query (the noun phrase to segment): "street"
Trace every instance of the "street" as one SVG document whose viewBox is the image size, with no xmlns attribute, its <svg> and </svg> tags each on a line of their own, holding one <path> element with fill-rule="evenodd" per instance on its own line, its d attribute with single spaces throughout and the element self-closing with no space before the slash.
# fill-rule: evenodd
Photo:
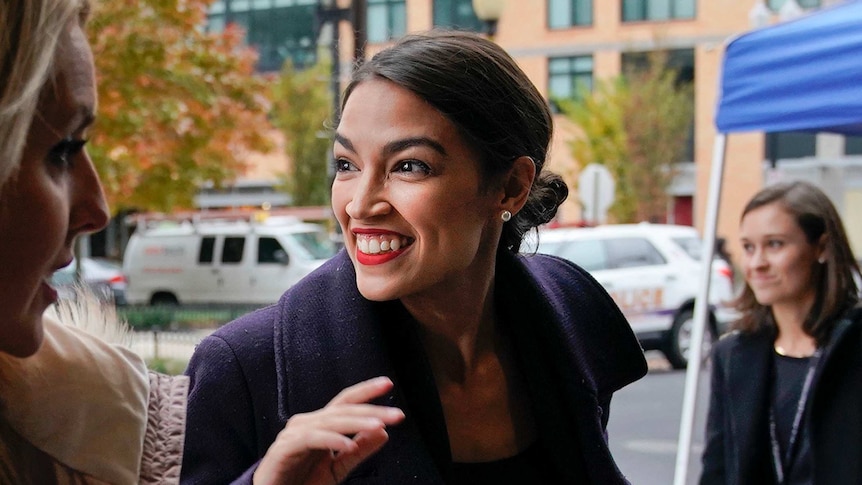
<svg viewBox="0 0 862 485">
<path fill-rule="evenodd" d="M 662 358 L 652 352 L 648 352 L 648 359 L 651 363 L 651 369 L 648 375 L 614 395 L 608 429 L 611 449 L 617 463 L 633 485 L 669 485 L 673 483 L 676 457 L 676 451 L 685 382 L 685 371 L 670 370 L 665 365 L 655 365 Z M 696 484 L 699 476 L 706 412 L 708 406 L 709 372 L 705 369 L 701 375 L 687 484 Z"/>
</svg>

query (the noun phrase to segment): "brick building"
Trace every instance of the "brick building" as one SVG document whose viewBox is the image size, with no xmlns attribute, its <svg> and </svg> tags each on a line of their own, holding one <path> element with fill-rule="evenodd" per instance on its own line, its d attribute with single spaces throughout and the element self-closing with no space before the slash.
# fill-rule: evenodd
<svg viewBox="0 0 862 485">
<path fill-rule="evenodd" d="M 654 49 L 670 50 L 672 65 L 694 83 L 694 117 L 687 159 L 675 161 L 680 171 L 670 190 L 673 197 L 666 216 L 669 222 L 698 226 L 702 225 L 715 131 L 713 121 L 717 91 L 717 80 L 725 41 L 755 26 L 771 23 L 837 2 L 826 0 L 582 0 L 507 0 L 494 39 L 518 61 L 547 99 L 571 96 L 577 83 L 594 84 L 594 80 L 619 74 L 627 63 Z M 729 136 L 718 235 L 728 238 L 734 252 L 739 214 L 747 198 L 771 180 L 805 178 L 825 187 L 843 216 L 857 253 L 862 253 L 862 226 L 849 217 L 862 207 L 862 139 L 820 134 L 773 134 L 754 133 Z M 229 22 L 241 22 L 248 30 L 249 42 L 265 53 L 263 70 L 279 65 L 279 56 L 308 60 L 314 27 L 306 24 L 313 18 L 316 0 L 220 0 L 212 5 L 209 28 L 219 28 Z M 442 26 L 481 31 L 485 28 L 473 12 L 471 0 L 367 0 L 368 56 L 402 34 Z M 561 116 L 556 116 L 555 136 L 549 167 L 564 175 L 573 191 L 569 201 L 560 211 L 561 222 L 577 222 L 581 217 L 577 194 L 577 174 L 580 166 L 571 156 L 566 142 L 573 136 L 573 127 Z M 342 77 L 346 78 L 351 67 L 352 27 L 347 20 L 340 23 Z M 337 5 L 349 8 L 349 0 L 339 0 Z M 277 18 L 294 20 L 275 23 Z"/>
</svg>

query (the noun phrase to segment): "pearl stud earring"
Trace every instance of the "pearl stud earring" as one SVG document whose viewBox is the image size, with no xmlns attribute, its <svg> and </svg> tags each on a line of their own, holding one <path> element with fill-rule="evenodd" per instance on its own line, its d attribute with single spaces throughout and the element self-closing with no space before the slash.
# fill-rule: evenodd
<svg viewBox="0 0 862 485">
<path fill-rule="evenodd" d="M 512 218 L 512 214 L 510 211 L 506 210 L 504 210 L 501 214 L 501 218 L 503 222 L 507 222 Z"/>
</svg>

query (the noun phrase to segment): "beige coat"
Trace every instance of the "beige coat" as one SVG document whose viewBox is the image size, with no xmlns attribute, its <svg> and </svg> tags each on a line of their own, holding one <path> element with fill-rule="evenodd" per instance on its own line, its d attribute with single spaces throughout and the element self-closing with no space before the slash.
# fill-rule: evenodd
<svg viewBox="0 0 862 485">
<path fill-rule="evenodd" d="M 38 352 L 31 357 L 20 359 L 0 353 L 0 421 L 0 483 L 45 483 L 44 470 L 53 470 L 49 483 L 94 484 L 178 483 L 184 437 L 186 400 L 188 380 L 185 376 L 165 376 L 148 371 L 144 360 L 121 343 L 128 340 L 128 331 L 118 323 L 115 315 L 87 297 L 77 299 L 82 303 L 62 306 L 59 312 L 50 311 L 44 316 L 45 340 Z"/>
</svg>

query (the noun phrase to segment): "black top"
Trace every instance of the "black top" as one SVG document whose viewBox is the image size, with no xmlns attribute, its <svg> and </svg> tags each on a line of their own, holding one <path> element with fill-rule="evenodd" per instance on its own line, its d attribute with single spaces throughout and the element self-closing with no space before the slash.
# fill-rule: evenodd
<svg viewBox="0 0 862 485">
<path fill-rule="evenodd" d="M 453 463 L 450 483 L 454 485 L 511 484 L 550 484 L 565 483 L 564 479 L 555 472 L 548 453 L 544 451 L 538 442 L 534 442 L 531 446 L 515 456 L 489 462 L 463 463 Z"/>
<path fill-rule="evenodd" d="M 415 422 L 444 481 L 449 485 L 466 484 L 525 484 L 588 483 L 586 465 L 577 439 L 578 433 L 567 404 L 560 393 L 561 381 L 557 365 L 553 360 L 552 342 L 539 340 L 540 329 L 535 326 L 519 325 L 519 320 L 507 317 L 515 314 L 511 302 L 498 302 L 501 306 L 499 323 L 506 338 L 512 339 L 516 359 L 524 375 L 538 434 L 538 441 L 516 456 L 483 463 L 456 463 L 452 460 L 450 444 L 443 411 L 432 372 L 421 342 L 419 324 L 402 305 L 386 305 L 382 320 L 383 334 L 396 369 L 396 385 L 404 394 L 409 407 L 404 425 Z"/>
<path fill-rule="evenodd" d="M 808 373 L 811 357 L 798 358 L 781 355 L 775 352 L 773 362 L 774 377 L 771 388 L 771 405 L 775 412 L 776 434 L 782 457 L 787 456 L 787 449 L 790 438 L 793 421 L 797 411 L 807 372 Z M 811 454 L 809 435 L 804 419 L 799 429 L 794 452 L 791 456 L 791 462 L 784 464 L 786 472 L 786 484 L 810 484 L 812 479 Z"/>
</svg>

